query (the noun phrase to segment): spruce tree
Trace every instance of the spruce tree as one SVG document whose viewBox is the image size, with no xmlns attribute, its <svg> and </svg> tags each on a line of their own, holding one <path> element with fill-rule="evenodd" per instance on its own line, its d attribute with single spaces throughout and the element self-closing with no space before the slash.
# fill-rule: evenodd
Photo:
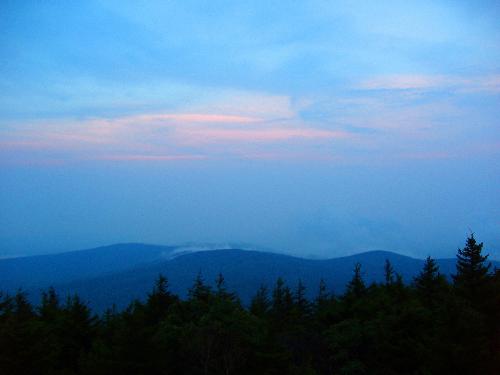
<svg viewBox="0 0 500 375">
<path fill-rule="evenodd" d="M 271 304 L 268 294 L 268 290 L 265 285 L 261 285 L 255 296 L 252 299 L 250 307 L 250 312 L 256 316 L 261 317 L 266 316 L 269 311 Z"/>
<path fill-rule="evenodd" d="M 199 272 L 192 287 L 188 290 L 188 295 L 191 300 L 206 302 L 208 302 L 211 296 L 211 288 L 207 285 L 206 285 L 202 276 L 201 272 Z"/>
<path fill-rule="evenodd" d="M 483 296 L 482 293 L 490 278 L 489 271 L 491 263 L 486 264 L 486 261 L 489 255 L 482 255 L 483 243 L 477 243 L 473 233 L 467 238 L 465 246 L 463 249 L 458 249 L 457 258 L 457 273 L 453 275 L 454 285 L 457 291 L 464 297 L 470 300 L 480 301 Z"/>
<path fill-rule="evenodd" d="M 317 313 L 326 311 L 325 310 L 325 309 L 333 299 L 333 295 L 331 295 L 328 291 L 328 289 L 325 280 L 321 277 L 319 284 L 318 292 L 317 296 L 314 301 L 314 311 Z"/>
<path fill-rule="evenodd" d="M 439 267 L 436 261 L 429 256 L 426 259 L 422 270 L 417 277 L 414 278 L 414 284 L 418 294 L 426 305 L 432 305 L 437 299 L 440 291 L 446 286 L 446 282 L 444 276 L 439 273 Z"/>
<path fill-rule="evenodd" d="M 302 317 L 308 315 L 310 311 L 310 304 L 306 296 L 306 288 L 301 279 L 299 279 L 294 295 L 294 299 L 296 311 L 298 312 L 299 317 Z"/>
<path fill-rule="evenodd" d="M 289 288 L 281 277 L 279 277 L 274 288 L 272 296 L 272 311 L 274 315 L 277 319 L 283 318 L 289 314 L 292 308 L 293 304 L 293 297 L 291 292 Z"/>
<path fill-rule="evenodd" d="M 386 286 L 390 285 L 394 283 L 394 270 L 391 263 L 387 258 L 385 261 L 384 269 L 385 281 Z"/>
<path fill-rule="evenodd" d="M 316 300 L 318 304 L 323 303 L 327 301 L 329 297 L 329 293 L 328 292 L 326 283 L 324 279 L 322 277 L 320 280 L 319 286 L 318 295 Z"/>
<path fill-rule="evenodd" d="M 351 296 L 357 298 L 361 297 L 365 292 L 366 291 L 366 287 L 364 282 L 362 278 L 361 268 L 361 264 L 359 262 L 355 265 L 353 278 L 351 280 L 348 284 L 346 294 L 347 296 Z"/>
<path fill-rule="evenodd" d="M 167 278 L 160 274 L 157 279 L 153 288 L 152 293 L 148 294 L 148 297 L 146 305 L 146 311 L 149 323 L 155 324 L 165 317 L 167 314 L 168 310 L 173 303 L 177 301 L 176 296 L 172 295 L 168 289 L 168 282 Z"/>
</svg>

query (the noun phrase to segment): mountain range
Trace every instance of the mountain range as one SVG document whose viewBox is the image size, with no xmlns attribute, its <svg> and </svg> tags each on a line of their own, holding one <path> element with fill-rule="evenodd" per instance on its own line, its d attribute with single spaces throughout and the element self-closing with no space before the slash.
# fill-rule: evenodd
<svg viewBox="0 0 500 375">
<path fill-rule="evenodd" d="M 270 291 L 279 276 L 293 289 L 300 279 L 306 285 L 308 297 L 313 298 L 317 293 L 320 280 L 324 279 L 331 292 L 341 293 L 352 276 L 354 265 L 359 262 L 362 266 L 363 276 L 367 284 L 382 281 L 384 277 L 384 265 L 387 258 L 397 272 L 402 275 L 404 282 L 410 282 L 422 269 L 424 260 L 386 251 L 371 251 L 349 256 L 327 259 L 309 259 L 262 251 L 235 249 L 216 249 L 208 250 L 204 248 L 171 246 L 158 246 L 142 244 L 117 244 L 109 246 L 57 254 L 4 259 L 0 260 L 0 291 L 13 293 L 20 288 L 28 292 L 31 300 L 35 303 L 39 302 L 40 292 L 52 285 L 62 297 L 76 293 L 96 311 L 101 311 L 114 304 L 119 309 L 126 307 L 133 299 L 144 299 L 152 288 L 156 278 L 161 274 L 167 277 L 172 291 L 184 298 L 198 274 L 211 286 L 219 273 L 223 274 L 229 290 L 236 292 L 244 304 L 248 303 L 261 285 L 266 285 Z M 448 277 L 455 272 L 456 259 L 437 259 L 441 273 Z M 500 262 L 492 261 L 493 267 L 500 267 Z"/>
</svg>

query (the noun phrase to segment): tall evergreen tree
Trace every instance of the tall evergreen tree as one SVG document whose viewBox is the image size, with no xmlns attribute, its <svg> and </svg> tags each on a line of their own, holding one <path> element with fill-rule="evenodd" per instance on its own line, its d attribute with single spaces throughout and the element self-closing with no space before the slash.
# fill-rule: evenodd
<svg viewBox="0 0 500 375">
<path fill-rule="evenodd" d="M 153 288 L 152 293 L 148 294 L 148 297 L 146 305 L 146 310 L 148 321 L 151 323 L 155 323 L 159 321 L 165 317 L 167 313 L 170 306 L 178 300 L 177 296 L 172 295 L 168 289 L 168 282 L 167 278 L 160 274 L 157 279 Z"/>
<path fill-rule="evenodd" d="M 223 273 L 219 273 L 215 281 L 216 284 L 215 287 L 216 288 L 215 293 L 217 297 L 223 300 L 226 300 L 234 302 L 239 299 L 236 296 L 236 294 L 227 290 L 225 279 L 222 274 Z"/>
<path fill-rule="evenodd" d="M 206 302 L 210 299 L 211 293 L 211 288 L 207 285 L 206 285 L 202 276 L 201 272 L 199 272 L 192 287 L 188 290 L 189 299 L 199 301 Z"/>
<path fill-rule="evenodd" d="M 47 292 L 42 292 L 42 296 L 41 305 L 39 309 L 39 313 L 42 320 L 52 320 L 56 318 L 60 311 L 59 299 L 55 290 L 53 287 L 50 287 Z"/>
<path fill-rule="evenodd" d="M 357 298 L 361 297 L 365 293 L 366 287 L 362 275 L 361 269 L 361 265 L 358 261 L 355 265 L 353 277 L 349 283 L 348 283 L 346 292 L 346 296 L 351 296 Z"/>
<path fill-rule="evenodd" d="M 28 321 L 34 317 L 34 311 L 33 307 L 28 300 L 28 296 L 26 292 L 19 290 L 14 297 L 13 302 L 14 310 L 16 318 L 20 321 Z"/>
<path fill-rule="evenodd" d="M 444 276 L 439 273 L 439 267 L 436 261 L 428 255 L 425 261 L 422 271 L 414 279 L 414 285 L 417 292 L 427 306 L 434 305 L 438 300 L 440 292 L 443 291 L 446 286 L 446 282 Z"/>
<path fill-rule="evenodd" d="M 292 308 L 293 304 L 293 297 L 289 287 L 285 284 L 284 280 L 280 277 L 277 281 L 272 295 L 272 311 L 275 317 L 279 319 L 286 317 L 290 312 Z"/>
<path fill-rule="evenodd" d="M 386 286 L 390 285 L 394 283 L 394 270 L 391 263 L 387 258 L 385 261 L 384 269 L 384 273 L 385 281 Z"/>
<path fill-rule="evenodd" d="M 473 233 L 467 238 L 465 246 L 463 249 L 458 249 L 457 258 L 457 273 L 453 277 L 455 288 L 464 297 L 471 300 L 479 300 L 484 297 L 482 293 L 490 278 L 489 271 L 491 263 L 486 264 L 486 261 L 489 255 L 482 255 L 483 243 L 477 243 Z"/>
<path fill-rule="evenodd" d="M 299 317 L 302 317 L 308 315 L 310 311 L 310 304 L 306 296 L 306 288 L 301 279 L 299 279 L 294 295 L 294 299 L 296 311 L 298 312 Z"/>
<path fill-rule="evenodd" d="M 250 312 L 258 317 L 263 317 L 267 315 L 271 306 L 271 303 L 269 299 L 267 286 L 261 285 L 254 297 L 252 299 L 250 307 Z"/>
<path fill-rule="evenodd" d="M 326 302 L 329 298 L 329 295 L 326 283 L 324 279 L 322 277 L 320 280 L 317 298 L 316 299 L 316 303 L 318 304 L 322 304 Z"/>
</svg>

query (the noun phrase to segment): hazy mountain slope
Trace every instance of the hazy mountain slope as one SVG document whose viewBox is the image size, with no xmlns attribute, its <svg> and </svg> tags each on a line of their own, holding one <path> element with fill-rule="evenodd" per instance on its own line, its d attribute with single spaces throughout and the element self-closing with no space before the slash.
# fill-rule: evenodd
<svg viewBox="0 0 500 375">
<path fill-rule="evenodd" d="M 0 289 L 10 291 L 20 288 L 44 287 L 51 285 L 68 282 L 73 280 L 90 278 L 100 276 L 104 274 L 123 271 L 132 267 L 166 259 L 164 258 L 176 248 L 172 247 L 140 244 L 118 244 L 109 246 L 57 254 L 24 257 L 0 260 Z"/>
<path fill-rule="evenodd" d="M 81 280 L 63 285 L 57 285 L 57 289 L 63 294 L 70 293 L 77 293 L 99 310 L 114 303 L 121 309 L 134 298 L 144 298 L 151 289 L 155 278 L 162 272 L 169 280 L 171 290 L 184 297 L 199 271 L 208 283 L 212 284 L 219 272 L 224 275 L 229 289 L 238 293 L 244 303 L 248 302 L 261 284 L 265 284 L 271 289 L 278 277 L 283 277 L 291 287 L 295 287 L 300 278 L 308 289 L 309 297 L 315 297 L 320 279 L 323 278 L 334 292 L 341 293 L 352 276 L 352 270 L 356 261 L 361 263 L 366 282 L 383 281 L 384 263 L 388 258 L 397 272 L 402 274 L 407 283 L 422 269 L 423 260 L 412 258 L 389 252 L 376 251 L 327 260 L 313 260 L 263 252 L 239 250 L 217 250 L 189 254 L 159 263 L 148 265 L 123 272 L 87 280 Z M 455 259 L 443 259 L 438 261 L 443 273 L 448 275 L 455 270 Z"/>
<path fill-rule="evenodd" d="M 224 275 L 228 288 L 236 292 L 244 302 L 248 302 L 260 285 L 265 283 L 271 290 L 278 277 L 283 277 L 293 289 L 300 278 L 308 289 L 309 297 L 315 297 L 321 277 L 335 293 L 341 293 L 352 276 L 352 270 L 355 263 L 360 262 L 366 283 L 383 280 L 384 266 L 386 258 L 390 260 L 395 270 L 401 274 L 407 283 L 422 269 L 423 260 L 417 259 L 386 251 L 372 251 L 351 256 L 322 260 L 313 260 L 266 252 L 233 249 L 196 251 L 192 246 L 187 253 L 185 247 L 172 247 L 137 244 L 119 244 L 94 249 L 49 255 L 0 260 L 0 290 L 12 293 L 20 287 L 29 291 L 34 302 L 39 298 L 40 290 L 52 285 L 63 295 L 70 293 L 77 293 L 99 310 L 116 303 L 119 308 L 124 307 L 134 298 L 144 298 L 151 289 L 155 278 L 161 273 L 168 277 L 172 290 L 184 297 L 199 271 L 208 283 L 213 283 L 219 272 Z M 442 259 L 438 260 L 442 273 L 448 276 L 455 271 L 455 259 Z M 494 266 L 500 267 L 500 262 L 493 262 Z"/>
</svg>

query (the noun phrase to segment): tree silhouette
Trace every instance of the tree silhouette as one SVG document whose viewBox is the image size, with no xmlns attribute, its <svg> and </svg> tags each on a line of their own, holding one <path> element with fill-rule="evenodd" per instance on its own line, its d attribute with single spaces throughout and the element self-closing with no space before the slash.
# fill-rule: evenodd
<svg viewBox="0 0 500 375">
<path fill-rule="evenodd" d="M 354 273 L 352 278 L 347 287 L 346 296 L 351 297 L 358 298 L 362 296 L 366 291 L 366 287 L 364 281 L 362 277 L 361 268 L 361 264 L 356 262 L 353 273 Z"/>
<path fill-rule="evenodd" d="M 439 302 L 439 298 L 446 286 L 446 282 L 444 276 L 439 273 L 439 267 L 435 260 L 429 256 L 425 260 L 422 271 L 414 279 L 414 284 L 417 292 L 425 303 L 429 306 L 433 305 Z"/>
<path fill-rule="evenodd" d="M 394 270 L 391 263 L 387 258 L 385 261 L 384 269 L 384 273 L 385 281 L 386 286 L 392 285 L 394 282 Z"/>
<path fill-rule="evenodd" d="M 252 299 L 250 306 L 250 312 L 257 317 L 262 318 L 266 316 L 270 310 L 271 304 L 267 287 L 265 285 L 261 285 L 254 297 Z"/>
<path fill-rule="evenodd" d="M 473 233 L 467 239 L 464 249 L 458 249 L 457 256 L 457 273 L 453 277 L 455 288 L 465 298 L 475 302 L 480 301 L 484 296 L 485 286 L 490 278 L 489 271 L 491 263 L 485 264 L 489 255 L 482 255 L 483 243 L 477 243 Z"/>
</svg>

